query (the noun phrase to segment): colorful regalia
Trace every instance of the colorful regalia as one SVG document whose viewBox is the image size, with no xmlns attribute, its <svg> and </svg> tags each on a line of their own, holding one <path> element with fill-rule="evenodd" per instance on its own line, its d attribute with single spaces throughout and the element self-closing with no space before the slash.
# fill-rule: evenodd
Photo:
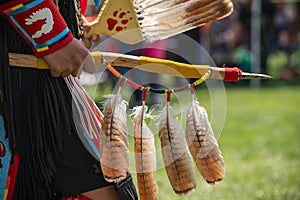
<svg viewBox="0 0 300 200">
<path fill-rule="evenodd" d="M 78 15 L 79 1 L 67 0 L 55 1 L 56 5 L 51 1 L 19 1 L 1 1 L 0 6 L 0 11 L 7 13 L 0 15 L 0 84 L 2 112 L 4 124 L 0 122 L 1 128 L 1 152 L 11 152 L 11 164 L 16 166 L 17 173 L 13 173 L 16 177 L 9 176 L 1 180 L 7 186 L 3 190 L 3 199 L 14 199 L 47 200 L 77 194 L 113 184 L 104 180 L 99 162 L 84 146 L 77 132 L 73 117 L 72 102 L 73 97 L 65 79 L 61 77 L 53 78 L 48 70 L 29 69 L 9 66 L 8 52 L 32 54 L 43 57 L 43 52 L 51 51 L 51 45 L 42 48 L 38 40 L 33 38 L 27 38 L 16 31 L 16 25 L 19 32 L 24 30 L 16 24 L 21 16 L 17 16 L 31 3 L 51 4 L 58 7 L 63 20 L 60 25 L 62 31 L 66 30 L 66 35 L 58 39 L 66 41 L 64 45 L 71 39 L 78 36 L 80 32 L 78 28 Z M 50 10 L 46 6 L 30 12 L 35 15 L 42 11 L 46 13 Z M 24 8 L 12 7 L 7 10 L 6 4 L 21 4 Z M 55 22 L 57 16 L 53 13 L 53 18 L 47 18 L 47 23 L 52 20 Z M 4 157 L 0 156 L 2 166 L 4 163 Z M 2 145 L 9 140 L 9 147 Z M 132 190 L 126 188 L 135 194 L 134 185 Z M 25 23 L 32 23 L 32 18 Z M 85 9 L 85 4 L 83 4 L 82 9 Z M 67 27 L 62 27 L 65 22 Z M 0 168 L 2 174 L 4 168 Z M 122 188 L 116 184 L 116 188 Z M 25 26 L 24 32 L 28 31 Z M 10 22 L 15 19 L 14 23 Z M 85 169 L 90 166 L 89 170 Z"/>
</svg>

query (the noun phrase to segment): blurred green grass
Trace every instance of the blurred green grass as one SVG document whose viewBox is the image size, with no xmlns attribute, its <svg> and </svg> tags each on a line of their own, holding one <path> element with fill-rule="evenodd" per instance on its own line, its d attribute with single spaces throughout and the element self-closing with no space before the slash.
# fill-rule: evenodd
<svg viewBox="0 0 300 200">
<path fill-rule="evenodd" d="M 226 165 L 226 178 L 221 182 L 213 186 L 207 185 L 198 172 L 198 180 L 197 190 L 189 196 L 184 198 L 175 196 L 166 177 L 164 170 L 159 170 L 156 174 L 159 186 L 159 199 L 207 199 L 211 200 L 218 199 L 227 200 L 238 199 L 249 200 L 253 199 L 276 200 L 296 200 L 300 199 L 300 107 L 300 87 L 291 87 L 273 88 L 268 88 L 255 89 L 243 88 L 234 88 L 226 89 L 227 102 L 226 105 L 226 117 L 223 130 L 218 140 Z M 204 105 L 210 102 L 206 102 L 208 98 L 199 97 Z"/>
<path fill-rule="evenodd" d="M 234 87 L 226 88 L 226 118 L 222 133 L 218 139 L 218 142 L 224 158 L 226 166 L 226 178 L 221 182 L 213 186 L 207 184 L 197 171 L 197 188 L 192 194 L 186 197 L 179 197 L 173 192 L 164 169 L 158 169 L 155 175 L 159 189 L 159 199 L 191 199 L 212 200 L 216 199 L 229 200 L 239 199 L 244 200 L 260 199 L 267 200 L 300 200 L 300 90 L 300 86 L 291 86 L 287 87 L 265 87 L 257 89 L 242 87 Z M 209 108 L 210 102 L 209 94 L 203 90 L 196 93 L 202 104 L 210 112 Z"/>
</svg>

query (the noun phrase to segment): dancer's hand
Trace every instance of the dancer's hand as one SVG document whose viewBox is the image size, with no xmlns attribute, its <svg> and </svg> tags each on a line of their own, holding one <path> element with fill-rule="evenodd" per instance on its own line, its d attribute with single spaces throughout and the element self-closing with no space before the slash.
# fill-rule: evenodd
<svg viewBox="0 0 300 200">
<path fill-rule="evenodd" d="M 94 73 L 96 68 L 95 63 L 92 57 L 89 53 L 88 49 L 92 47 L 92 42 L 98 42 L 101 40 L 100 35 L 92 34 L 90 38 L 86 38 L 86 34 L 90 29 L 90 24 L 83 15 L 82 17 L 83 21 L 84 38 L 80 40 L 74 39 L 68 44 L 64 47 L 53 53 L 46 56 L 44 56 L 44 60 L 48 63 L 52 76 L 57 77 L 61 76 L 64 77 L 71 75 L 75 76 L 79 76 L 81 74 L 82 70 L 89 73 Z"/>
<path fill-rule="evenodd" d="M 83 23 L 84 39 L 83 37 L 82 41 L 84 44 L 86 48 L 90 49 L 92 45 L 92 42 L 99 43 L 101 39 L 100 35 L 96 34 L 92 34 L 89 39 L 86 37 L 87 33 L 90 29 L 90 22 L 88 22 L 88 21 L 83 15 L 82 17 Z"/>
<path fill-rule="evenodd" d="M 79 76 L 83 70 L 89 73 L 94 73 L 95 71 L 95 66 L 96 68 L 94 61 L 92 57 L 89 53 L 89 50 L 78 40 L 74 38 L 73 39 L 73 40 L 65 46 L 62 48 L 50 54 L 43 57 L 49 66 L 52 76 L 57 77 L 61 76 L 64 77 L 69 76 L 70 74 L 74 76 Z"/>
</svg>

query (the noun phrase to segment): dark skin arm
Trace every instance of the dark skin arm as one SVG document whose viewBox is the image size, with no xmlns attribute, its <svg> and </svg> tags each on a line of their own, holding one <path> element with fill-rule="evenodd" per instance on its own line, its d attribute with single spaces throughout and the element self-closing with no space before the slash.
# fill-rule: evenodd
<svg viewBox="0 0 300 200">
<path fill-rule="evenodd" d="M 88 50 L 91 46 L 92 41 L 95 42 L 100 42 L 100 35 L 92 35 L 91 38 L 83 38 L 82 40 L 78 40 L 74 38 L 73 41 L 61 49 L 55 52 L 44 57 L 45 61 L 49 64 L 49 66 L 52 76 L 56 77 L 61 76 L 65 77 L 71 74 L 71 75 L 75 76 L 79 76 L 82 70 L 92 73 L 95 71 L 95 65 L 93 60 Z M 83 17 L 84 24 L 83 27 L 86 33 L 90 28 L 89 22 Z"/>
<path fill-rule="evenodd" d="M 96 35 L 92 35 L 91 38 L 87 38 L 80 40 L 73 38 L 67 45 L 56 51 L 43 57 L 49 66 L 52 76 L 57 77 L 61 76 L 64 77 L 71 75 L 75 76 L 79 76 L 82 70 L 91 73 L 95 72 L 95 64 L 88 50 L 91 46 L 91 41 L 99 41 L 100 37 Z M 22 3 L 26 1 L 12 1 L 4 0 L 0 2 L 0 12 L 8 8 L 11 3 Z M 85 19 L 84 30 L 89 31 L 89 25 Z"/>
</svg>

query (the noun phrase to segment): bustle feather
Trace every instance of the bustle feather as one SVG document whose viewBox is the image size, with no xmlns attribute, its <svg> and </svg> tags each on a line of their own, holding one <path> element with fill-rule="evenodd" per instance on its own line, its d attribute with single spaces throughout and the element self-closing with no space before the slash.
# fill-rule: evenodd
<svg viewBox="0 0 300 200">
<path fill-rule="evenodd" d="M 187 145 L 185 141 L 182 125 L 179 120 L 171 117 L 169 113 L 171 108 L 168 103 L 165 108 L 165 112 L 159 122 L 159 134 L 161 145 L 161 149 L 164 163 L 167 174 L 172 187 L 175 193 L 179 195 L 187 195 L 191 193 L 195 190 L 196 186 L 196 176 L 193 165 L 191 156 L 190 156 Z"/>
<path fill-rule="evenodd" d="M 208 120 L 208 116 L 205 108 L 201 107 L 198 101 L 193 100 L 190 105 L 188 111 L 186 121 L 186 141 L 189 147 L 192 156 L 196 164 L 198 170 L 209 184 L 212 184 L 225 178 L 225 167 L 223 158 L 216 139 L 213 132 L 212 128 Z"/>
<path fill-rule="evenodd" d="M 105 179 L 109 182 L 118 182 L 126 178 L 126 170 L 127 172 L 129 167 L 128 152 L 128 146 L 127 123 L 127 116 L 126 114 L 127 102 L 121 98 L 119 94 L 115 95 L 107 95 L 107 99 L 104 104 L 104 111 L 103 109 L 104 116 L 101 135 L 101 141 L 100 154 L 101 152 L 100 160 L 101 166 Z"/>
<path fill-rule="evenodd" d="M 154 178 L 154 172 L 156 169 L 156 155 L 154 139 L 154 135 L 145 122 L 145 117 L 147 110 L 147 106 L 143 105 L 144 106 L 138 106 L 134 108 L 134 117 L 133 121 L 134 135 L 134 143 L 135 161 L 137 177 L 137 182 L 139 194 L 141 200 L 154 200 L 158 199 L 158 189 L 156 181 Z"/>
</svg>

